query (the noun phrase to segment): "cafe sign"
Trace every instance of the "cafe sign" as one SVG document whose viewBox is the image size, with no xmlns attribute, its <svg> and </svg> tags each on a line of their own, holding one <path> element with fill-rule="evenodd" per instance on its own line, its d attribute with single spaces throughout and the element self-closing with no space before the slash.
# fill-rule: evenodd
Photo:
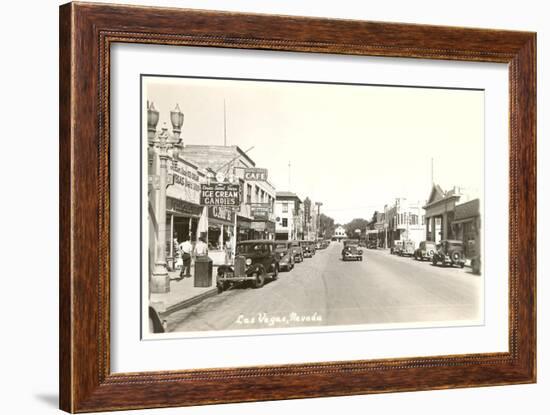
<svg viewBox="0 0 550 415">
<path fill-rule="evenodd" d="M 246 168 L 244 172 L 244 179 L 247 181 L 267 181 L 267 175 L 268 177 L 267 169 L 261 168 Z"/>
<path fill-rule="evenodd" d="M 239 207 L 240 203 L 240 187 L 238 184 L 222 183 L 214 183 L 212 184 L 202 184 L 200 192 L 200 204 L 204 206 L 214 206 Z"/>
<path fill-rule="evenodd" d="M 214 219 L 228 225 L 233 225 L 235 217 L 235 213 L 230 209 L 226 207 L 222 206 L 208 206 L 208 215 L 210 219 Z"/>
</svg>

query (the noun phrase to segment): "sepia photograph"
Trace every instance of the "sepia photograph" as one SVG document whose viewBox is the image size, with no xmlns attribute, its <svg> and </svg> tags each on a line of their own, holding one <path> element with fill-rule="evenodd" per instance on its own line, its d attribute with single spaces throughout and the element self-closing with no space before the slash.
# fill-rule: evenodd
<svg viewBox="0 0 550 415">
<path fill-rule="evenodd" d="M 386 329 L 471 326 L 484 324 L 483 233 L 485 90 L 414 85 L 387 85 L 156 75 L 141 75 L 141 229 L 142 339 L 148 339 Z"/>
</svg>

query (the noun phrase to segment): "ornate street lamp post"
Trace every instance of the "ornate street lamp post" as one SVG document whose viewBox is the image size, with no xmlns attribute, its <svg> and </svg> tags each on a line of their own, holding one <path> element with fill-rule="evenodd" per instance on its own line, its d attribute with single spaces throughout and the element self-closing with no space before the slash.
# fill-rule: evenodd
<svg viewBox="0 0 550 415">
<path fill-rule="evenodd" d="M 158 169 L 153 173 L 158 173 L 158 186 L 155 186 L 157 191 L 158 201 L 155 205 L 158 209 L 156 216 L 158 227 L 157 241 L 154 253 L 154 265 L 150 280 L 150 293 L 165 293 L 170 291 L 170 281 L 167 270 L 166 255 L 166 194 L 168 170 L 168 159 L 177 160 L 178 152 L 183 147 L 180 136 L 184 118 L 178 104 L 175 109 L 170 112 L 170 119 L 174 133 L 170 135 L 165 124 L 158 133 L 156 129 L 159 119 L 159 113 L 155 108 L 152 102 L 148 108 L 148 141 L 149 151 L 153 153 L 152 156 L 158 158 Z"/>
</svg>

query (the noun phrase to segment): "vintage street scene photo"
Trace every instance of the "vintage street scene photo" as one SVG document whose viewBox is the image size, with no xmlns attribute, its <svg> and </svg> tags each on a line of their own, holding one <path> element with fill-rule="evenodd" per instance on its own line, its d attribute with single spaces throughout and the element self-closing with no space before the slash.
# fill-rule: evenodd
<svg viewBox="0 0 550 415">
<path fill-rule="evenodd" d="M 327 331 L 445 327 L 484 324 L 483 238 L 484 156 L 484 90 L 474 89 L 393 85 L 352 84 L 250 79 L 224 79 L 177 76 L 141 75 L 141 221 L 142 295 L 142 338 L 249 335 Z"/>
</svg>

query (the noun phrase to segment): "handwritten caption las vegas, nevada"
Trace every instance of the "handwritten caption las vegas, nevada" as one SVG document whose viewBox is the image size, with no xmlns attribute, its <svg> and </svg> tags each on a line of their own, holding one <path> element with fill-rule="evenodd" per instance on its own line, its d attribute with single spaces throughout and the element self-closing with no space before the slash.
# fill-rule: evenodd
<svg viewBox="0 0 550 415">
<path fill-rule="evenodd" d="M 270 314 L 263 312 L 261 312 L 256 314 L 247 316 L 241 313 L 237 318 L 235 322 L 237 325 L 248 326 L 265 326 L 269 327 L 278 326 L 282 326 L 294 324 L 322 324 L 323 320 L 322 315 L 316 312 L 309 314 L 300 314 L 293 312 L 285 314 Z"/>
</svg>

